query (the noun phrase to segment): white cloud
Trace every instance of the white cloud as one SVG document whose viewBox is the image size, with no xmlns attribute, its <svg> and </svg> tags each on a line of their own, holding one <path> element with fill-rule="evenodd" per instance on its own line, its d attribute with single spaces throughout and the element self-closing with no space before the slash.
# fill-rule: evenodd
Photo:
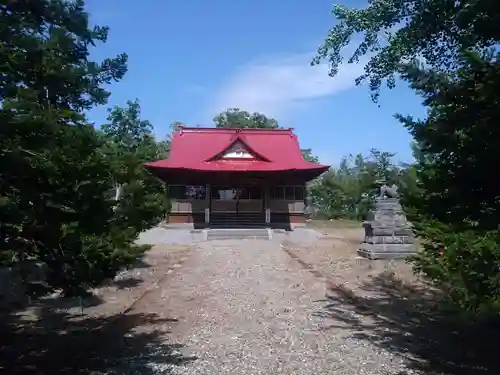
<svg viewBox="0 0 500 375">
<path fill-rule="evenodd" d="M 304 54 L 290 57 L 279 57 L 265 60 L 255 61 L 240 67 L 235 72 L 216 94 L 214 100 L 209 109 L 211 114 L 218 113 L 228 108 L 239 108 L 243 110 L 261 112 L 269 116 L 279 116 L 299 103 L 335 94 L 353 87 L 355 78 L 363 73 L 365 61 L 361 61 L 357 64 L 343 64 L 334 78 L 328 76 L 328 68 L 327 63 L 312 67 L 309 63 L 312 55 Z"/>
</svg>

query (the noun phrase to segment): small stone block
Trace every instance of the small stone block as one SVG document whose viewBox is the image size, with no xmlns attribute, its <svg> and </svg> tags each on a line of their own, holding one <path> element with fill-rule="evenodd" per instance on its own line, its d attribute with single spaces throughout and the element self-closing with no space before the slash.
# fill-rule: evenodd
<svg viewBox="0 0 500 375">
<path fill-rule="evenodd" d="M 368 238 L 366 242 L 372 244 L 391 244 L 395 245 L 406 244 L 410 244 L 414 243 L 414 241 L 413 237 L 409 236 L 375 236 Z"/>
<path fill-rule="evenodd" d="M 360 249 L 358 253 L 360 257 L 364 257 L 370 260 L 380 260 L 401 259 L 405 259 L 415 254 L 416 253 L 407 253 L 401 252 L 395 253 L 387 252 L 379 253 L 371 252 Z"/>
<path fill-rule="evenodd" d="M 373 236 L 412 236 L 413 234 L 412 230 L 410 228 L 406 227 L 390 227 L 372 226 L 372 230 Z"/>
</svg>

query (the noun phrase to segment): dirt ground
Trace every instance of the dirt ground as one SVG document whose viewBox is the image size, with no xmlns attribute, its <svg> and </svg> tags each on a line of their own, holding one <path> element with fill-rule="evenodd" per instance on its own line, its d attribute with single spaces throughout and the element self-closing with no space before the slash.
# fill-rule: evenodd
<svg viewBox="0 0 500 375">
<path fill-rule="evenodd" d="M 338 374 L 367 373 L 374 374 L 402 374 L 406 369 L 405 360 L 396 354 L 356 335 L 360 325 L 373 325 L 374 319 L 362 318 L 355 324 L 345 318 L 357 319 L 356 308 L 343 301 L 331 309 L 336 302 L 333 295 L 325 296 L 325 277 L 313 271 L 330 268 L 322 260 L 309 251 L 310 259 L 315 265 L 312 270 L 303 265 L 304 261 L 293 256 L 277 241 L 234 239 L 201 243 L 187 262 L 130 310 L 131 315 L 155 314 L 158 320 L 134 327 L 132 335 L 160 335 L 161 339 L 173 346 L 174 362 L 160 356 L 148 357 L 150 367 L 155 369 L 154 374 L 258 374 L 281 373 L 301 375 L 334 373 Z M 331 253 L 328 258 L 334 266 L 339 253 Z M 138 375 L 144 372 L 144 367 L 134 364 Z M 131 367 L 124 360 L 120 371 Z M 330 244 L 330 238 L 315 247 L 319 249 L 323 243 Z M 305 254 L 308 248 L 297 250 Z"/>
<path fill-rule="evenodd" d="M 321 315 L 336 322 L 331 326 L 334 331 L 341 327 L 356 330 L 356 337 L 403 355 L 407 360 L 407 369 L 400 374 L 468 375 L 472 374 L 487 375 L 500 373 L 500 363 L 495 348 L 500 327 L 487 321 L 475 321 L 459 313 L 444 302 L 441 291 L 430 286 L 422 276 L 415 275 L 410 265 L 403 260 L 382 260 L 370 261 L 357 256 L 357 250 L 364 235 L 361 223 L 347 221 L 311 222 L 309 226 L 322 232 L 324 236 L 315 245 L 298 247 L 284 243 L 282 248 L 319 278 L 323 278 L 327 284 L 326 305 Z"/>
<path fill-rule="evenodd" d="M 326 297 L 314 302 L 317 311 L 308 315 L 319 317 L 327 323 L 320 329 L 332 345 L 332 353 L 350 345 L 352 350 L 329 363 L 351 363 L 354 369 L 365 354 L 353 350 L 370 350 L 368 361 L 379 361 L 382 354 L 372 355 L 374 348 L 404 357 L 406 370 L 397 374 L 429 374 L 462 375 L 475 373 L 487 375 L 500 373 L 500 363 L 491 363 L 490 348 L 495 348 L 496 336 L 491 338 L 474 328 L 464 332 L 462 322 L 451 319 L 449 314 L 436 313 L 432 290 L 413 274 L 410 266 L 403 261 L 370 261 L 358 258 L 356 251 L 363 236 L 359 222 L 313 222 L 311 226 L 325 234 L 315 245 L 295 247 L 285 241 L 272 257 L 265 251 L 258 252 L 264 258 L 260 263 L 252 255 L 255 245 L 250 244 L 242 254 L 249 258 L 243 262 L 238 255 L 228 260 L 223 254 L 240 245 L 200 252 L 188 246 L 159 245 L 153 248 L 138 266 L 121 274 L 107 285 L 93 291 L 92 297 L 83 301 L 59 299 L 55 296 L 34 303 L 26 310 L 2 317 L 0 321 L 0 373 L 13 374 L 123 375 L 144 374 L 148 375 L 173 373 L 172 366 L 196 372 L 196 363 L 210 364 L 212 359 L 208 356 L 203 363 L 186 354 L 185 344 L 199 345 L 215 337 L 225 341 L 224 332 L 236 329 L 240 323 L 224 327 L 224 317 L 251 321 L 255 315 L 248 313 L 218 313 L 222 306 L 240 306 L 235 298 L 246 291 L 254 291 L 250 306 L 265 294 L 258 291 L 266 277 L 278 284 L 284 280 L 282 263 L 271 264 L 287 252 L 291 263 L 297 262 L 320 283 L 326 282 Z M 233 282 L 244 276 L 245 283 L 224 286 L 235 301 L 225 299 L 212 310 L 203 307 L 212 302 L 220 283 L 224 277 Z M 207 336 L 195 342 L 172 342 L 169 337 L 181 337 L 191 331 Z M 209 322 L 215 331 L 206 332 L 197 328 L 192 319 Z M 308 278 L 295 269 L 292 286 Z M 196 286 L 211 280 L 210 294 Z M 265 278 L 253 276 L 260 268 Z M 270 283 L 267 293 L 281 295 L 272 289 Z M 476 342 L 462 350 L 463 342 Z M 290 304 L 296 298 L 289 292 Z M 217 266 L 208 267 L 217 258 Z M 349 373 L 361 373 L 350 368 Z M 267 265 L 265 270 L 258 265 Z"/>
<path fill-rule="evenodd" d="M 35 302 L 25 310 L 18 313 L 25 319 L 38 319 L 41 310 L 50 310 L 58 314 L 62 313 L 72 317 L 72 319 L 101 318 L 124 313 L 139 299 L 148 291 L 154 287 L 159 281 L 180 266 L 189 256 L 191 248 L 187 246 L 175 245 L 155 245 L 136 266 L 122 272 L 106 284 L 90 291 L 90 295 L 86 298 L 81 300 L 76 298 L 66 299 L 59 298 L 57 293 Z"/>
<path fill-rule="evenodd" d="M 333 284 L 340 285 L 360 291 L 365 284 L 378 277 L 391 277 L 403 284 L 420 284 L 420 278 L 413 273 L 411 266 L 403 260 L 378 260 L 372 261 L 361 258 L 356 254 L 364 235 L 364 231 L 360 223 L 351 221 L 324 221 L 322 222 L 312 222 L 309 226 L 323 233 L 323 237 L 314 245 L 308 246 L 295 247 L 285 242 L 284 246 L 288 251 L 297 256 L 303 261 L 311 265 Z"/>
<path fill-rule="evenodd" d="M 183 263 L 189 259 L 192 248 L 188 246 L 174 245 L 156 245 L 149 251 L 141 262 L 134 267 L 121 273 L 113 280 L 102 286 L 91 291 L 91 295 L 84 299 L 62 299 L 56 294 L 33 302 L 26 308 L 15 311 L 2 311 L 0 315 L 0 373 L 44 375 L 61 374 L 81 375 L 98 374 L 115 374 L 106 370 L 129 358 L 140 356 L 155 356 L 160 349 L 163 355 L 173 361 L 172 347 L 165 344 L 158 329 L 145 331 L 146 327 L 159 327 L 163 322 L 158 312 L 151 305 L 151 314 L 137 314 L 132 311 L 135 305 L 146 298 L 156 287 L 181 268 Z M 155 343 L 155 350 L 149 347 Z M 145 365 L 138 360 L 138 366 Z"/>
<path fill-rule="evenodd" d="M 121 314 L 130 309 L 132 305 L 170 273 L 182 267 L 182 263 L 188 259 L 191 251 L 190 246 L 178 245 L 155 245 L 141 262 L 132 269 L 124 271 L 113 280 L 99 288 L 93 289 L 89 297 L 83 300 L 75 299 L 62 299 L 56 294 L 36 302 L 18 314 L 22 320 L 37 320 L 43 310 L 46 314 L 49 310 L 56 314 L 64 314 L 74 319 L 103 318 Z M 332 283 L 358 289 L 363 284 L 377 276 L 389 274 L 404 283 L 414 283 L 419 281 L 413 273 L 410 266 L 403 261 L 370 261 L 358 258 L 356 251 L 363 236 L 363 230 L 359 222 L 334 220 L 336 221 L 314 221 L 308 225 L 325 235 L 315 245 L 295 247 L 283 242 L 284 248 L 289 252 L 312 266 Z"/>
</svg>

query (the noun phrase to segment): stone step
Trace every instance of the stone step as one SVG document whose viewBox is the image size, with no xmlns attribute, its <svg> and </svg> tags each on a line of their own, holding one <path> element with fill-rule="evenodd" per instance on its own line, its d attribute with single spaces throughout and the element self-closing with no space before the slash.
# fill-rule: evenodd
<svg viewBox="0 0 500 375">
<path fill-rule="evenodd" d="M 375 200 L 374 206 L 401 206 L 400 202 L 397 200 L 391 200 L 387 199 L 385 200 Z"/>
<path fill-rule="evenodd" d="M 400 206 L 402 205 L 396 205 L 390 204 L 392 205 L 376 205 L 375 207 L 375 211 L 380 212 L 401 212 L 403 211 L 403 207 Z"/>
<path fill-rule="evenodd" d="M 402 212 L 404 211 L 386 210 L 377 210 L 372 213 L 373 217 L 399 217 L 406 218 L 406 215 Z"/>
<path fill-rule="evenodd" d="M 371 230 L 368 226 L 368 228 L 364 225 L 366 233 L 369 237 L 386 236 L 412 236 L 413 234 L 412 229 L 407 226 L 396 226 L 398 227 L 390 226 L 371 226 Z M 369 225 L 372 223 L 368 223 L 365 225 Z"/>
<path fill-rule="evenodd" d="M 265 221 L 265 217 L 246 217 L 248 216 L 240 217 L 213 217 L 213 216 L 209 218 L 211 222 L 216 221 Z"/>
<path fill-rule="evenodd" d="M 211 223 L 209 226 L 210 229 L 215 229 L 219 230 L 228 229 L 233 230 L 240 229 L 238 230 L 253 229 L 266 229 L 268 224 L 264 223 Z"/>
<path fill-rule="evenodd" d="M 209 225 L 210 228 L 219 228 L 217 229 L 224 228 L 259 228 L 263 229 L 267 227 L 265 221 L 261 220 L 218 220 L 214 221 L 211 221 Z"/>
<path fill-rule="evenodd" d="M 236 239 L 263 239 L 270 240 L 270 231 L 264 228 L 246 229 L 229 229 L 225 228 L 223 229 L 209 229 L 207 232 L 207 240 L 213 240 Z"/>
<path fill-rule="evenodd" d="M 229 216 L 225 217 L 221 216 L 210 216 L 210 221 L 220 221 L 237 220 L 242 221 L 257 220 L 257 221 L 261 220 L 265 221 L 265 217 L 257 216 Z"/>
<path fill-rule="evenodd" d="M 263 214 L 234 214 L 228 213 L 226 214 L 211 214 L 210 218 L 261 218 L 259 217 L 265 218 L 265 215 Z"/>
<path fill-rule="evenodd" d="M 384 260 L 401 259 L 405 259 L 410 257 L 411 256 L 415 255 L 415 253 L 413 252 L 403 253 L 405 252 L 380 252 L 382 253 L 370 252 L 361 249 L 357 251 L 358 255 L 364 258 L 371 260 Z"/>
<path fill-rule="evenodd" d="M 372 222 L 372 226 L 375 227 L 386 227 L 384 228 L 394 227 L 398 228 L 403 227 L 408 227 L 409 225 L 407 221 L 405 220 L 394 220 L 386 219 L 384 220 L 377 220 Z"/>
<path fill-rule="evenodd" d="M 413 252 L 417 251 L 417 248 L 415 244 L 377 244 L 361 243 L 360 246 L 361 249 L 366 249 L 370 251 L 383 252 L 383 251 L 400 252 L 398 251 L 407 252 Z"/>
<path fill-rule="evenodd" d="M 414 237 L 412 236 L 375 236 L 373 237 L 369 237 L 366 241 L 367 243 L 372 244 L 413 244 L 414 242 Z"/>
<path fill-rule="evenodd" d="M 399 211 L 398 212 L 394 211 L 388 212 L 390 211 L 375 211 L 367 214 L 366 219 L 366 221 L 380 221 L 393 220 L 402 221 L 406 222 L 407 221 L 406 217 L 403 212 Z"/>
<path fill-rule="evenodd" d="M 406 216 L 401 213 L 388 214 L 384 213 L 376 212 L 372 217 L 373 219 L 368 221 L 401 221 L 405 222 L 407 221 Z"/>
<path fill-rule="evenodd" d="M 401 209 L 401 207 L 402 207 L 400 202 L 396 200 L 397 201 L 389 200 L 376 200 L 374 204 L 374 207 L 380 208 L 395 209 Z"/>
<path fill-rule="evenodd" d="M 248 213 L 244 212 L 242 213 L 215 213 L 211 215 L 210 220 L 210 228 L 217 228 L 222 229 L 226 228 L 230 229 L 245 228 L 266 228 L 265 218 L 265 214 L 261 213 Z"/>
<path fill-rule="evenodd" d="M 383 202 L 381 203 L 399 203 L 399 198 L 382 198 L 378 197 L 374 199 L 376 204 Z"/>
<path fill-rule="evenodd" d="M 365 257 L 369 259 L 392 259 L 405 258 L 412 255 L 416 254 L 418 250 L 417 246 L 414 244 L 374 244 L 362 243 L 358 251 L 358 255 Z"/>
</svg>

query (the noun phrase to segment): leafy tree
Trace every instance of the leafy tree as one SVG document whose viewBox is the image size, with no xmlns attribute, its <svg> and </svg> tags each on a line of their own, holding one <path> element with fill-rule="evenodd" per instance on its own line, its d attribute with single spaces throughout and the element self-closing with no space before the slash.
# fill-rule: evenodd
<svg viewBox="0 0 500 375">
<path fill-rule="evenodd" d="M 311 147 L 307 149 L 303 149 L 301 150 L 303 158 L 307 161 L 315 163 L 319 163 L 319 159 L 318 157 L 313 155 Z"/>
<path fill-rule="evenodd" d="M 394 87 L 398 75 L 405 72 L 407 64 L 418 61 L 425 64 L 435 70 L 443 72 L 460 66 L 460 50 L 477 50 L 493 46 L 500 40 L 500 30 L 498 26 L 500 19 L 500 3 L 494 0 L 464 0 L 460 1 L 444 0 L 439 1 L 429 0 L 371 0 L 366 8 L 353 9 L 343 5 L 335 5 L 332 11 L 337 21 L 329 32 L 312 63 L 317 64 L 327 58 L 330 65 L 330 75 L 335 76 L 343 59 L 343 49 L 353 42 L 354 37 L 363 36 L 348 59 L 348 63 L 358 63 L 363 56 L 370 57 L 365 67 L 365 73 L 357 78 L 357 84 L 369 80 L 370 90 L 374 99 L 378 98 L 381 85 L 385 81 L 389 87 Z"/>
<path fill-rule="evenodd" d="M 373 200 L 377 194 L 376 181 L 381 179 L 390 180 L 399 183 L 398 177 L 401 173 L 401 169 L 392 162 L 394 154 L 373 149 L 368 157 L 358 154 L 354 156 L 344 157 L 337 168 L 332 168 L 310 184 L 310 192 L 314 203 L 319 209 L 319 215 L 329 218 L 339 218 L 363 220 L 373 205 Z"/>
<path fill-rule="evenodd" d="M 113 168 L 102 152 L 103 140 L 81 113 L 93 106 L 106 103 L 109 93 L 103 87 L 122 78 L 126 71 L 127 56 L 123 54 L 99 63 L 88 60 L 91 46 L 107 40 L 108 29 L 101 27 L 90 28 L 83 1 L 3 1 L 0 8 L 0 129 L 0 254 L 3 261 L 16 266 L 28 261 L 40 261 L 48 267 L 47 281 L 50 286 L 73 294 L 114 275 L 122 267 L 137 259 L 143 249 L 132 245 L 133 237 L 114 221 L 113 200 L 109 199 L 112 182 Z"/>
<path fill-rule="evenodd" d="M 497 87 L 500 83 L 500 55 L 496 52 L 480 53 L 466 52 L 462 58 L 462 66 L 454 73 L 442 73 L 431 70 L 414 69 L 404 76 L 423 98 L 428 108 L 428 117 L 424 120 L 417 120 L 410 117 L 398 117 L 412 133 L 419 145 L 417 169 L 421 193 L 408 196 L 405 203 L 411 210 L 418 234 L 423 240 L 424 249 L 416 260 L 417 266 L 439 284 L 447 287 L 455 301 L 468 310 L 500 309 L 500 280 L 498 273 L 500 262 L 499 232 L 500 210 L 498 199 L 500 192 L 495 174 L 491 173 L 490 165 L 500 157 L 500 133 L 495 125 L 500 118 L 499 100 Z M 441 255 L 437 245 L 444 246 Z"/>
<path fill-rule="evenodd" d="M 149 121 L 140 119 L 141 110 L 139 101 L 137 99 L 133 101 L 127 101 L 127 106 L 124 108 L 117 106 L 107 109 L 109 114 L 107 119 L 108 123 L 102 125 L 101 129 L 105 134 L 109 138 L 126 152 L 134 152 L 146 138 L 151 137 L 153 130 L 153 126 Z"/>
<path fill-rule="evenodd" d="M 277 122 L 274 118 L 269 118 L 262 114 L 256 112 L 252 113 L 235 108 L 231 108 L 215 116 L 213 120 L 217 128 L 267 128 L 274 129 L 279 127 Z"/>
<path fill-rule="evenodd" d="M 113 165 L 113 178 L 115 186 L 115 193 L 114 197 L 117 202 L 115 215 L 122 219 L 117 221 L 138 232 L 148 228 L 160 221 L 165 215 L 168 208 L 168 203 L 165 186 L 162 182 L 145 171 L 142 164 L 148 161 L 162 159 L 166 151 L 166 146 L 163 142 L 157 143 L 153 134 L 153 126 L 149 121 L 140 119 L 140 104 L 137 99 L 133 101 L 128 101 L 125 108 L 115 106 L 109 110 L 108 123 L 101 127 L 107 142 L 104 151 Z"/>
<path fill-rule="evenodd" d="M 500 285 L 498 273 L 500 262 L 498 219 L 499 211 L 497 182 L 489 166 L 498 159 L 499 135 L 495 129 L 499 116 L 498 104 L 499 56 L 496 50 L 500 39 L 500 4 L 491 0 L 437 1 L 417 1 L 413 0 L 393 1 L 374 0 L 364 9 L 356 10 L 337 5 L 334 10 L 339 22 L 332 29 L 318 52 L 313 65 L 328 57 L 331 67 L 330 75 L 335 75 L 342 60 L 341 50 L 351 43 L 352 37 L 359 33 L 364 34 L 364 38 L 348 61 L 356 63 L 363 54 L 371 56 L 364 73 L 357 81 L 369 80 L 371 93 L 376 101 L 383 81 L 393 88 L 397 76 L 410 83 L 421 97 L 428 109 L 427 119 L 419 120 L 401 115 L 397 116 L 413 135 L 416 141 L 414 148 L 417 163 L 405 176 L 416 175 L 416 182 L 402 198 L 423 244 L 423 249 L 415 260 L 416 269 L 423 271 L 437 284 L 446 288 L 453 300 L 464 309 L 474 311 L 500 311 Z"/>
<path fill-rule="evenodd" d="M 157 141 L 158 159 L 158 160 L 167 159 L 169 155 L 171 148 L 171 141 L 170 136 L 166 137 L 168 138 L 158 142 Z"/>
</svg>

